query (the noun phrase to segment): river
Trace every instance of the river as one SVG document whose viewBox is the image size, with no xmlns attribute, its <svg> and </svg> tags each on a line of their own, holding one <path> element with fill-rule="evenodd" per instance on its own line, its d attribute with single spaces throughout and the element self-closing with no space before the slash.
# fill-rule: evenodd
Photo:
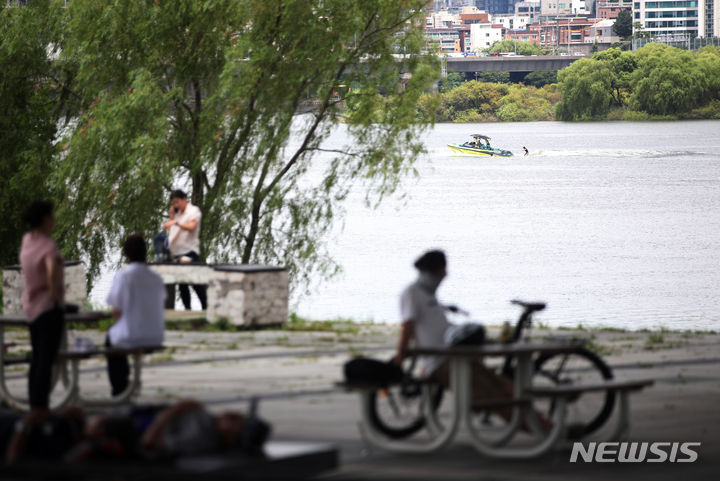
<svg viewBox="0 0 720 481">
<path fill-rule="evenodd" d="M 342 274 L 292 304 L 297 314 L 316 319 L 340 317 L 361 321 L 398 322 L 397 294 L 415 277 L 412 261 L 426 248 L 442 248 L 448 253 L 449 274 L 438 293 L 442 301 L 461 305 L 478 320 L 492 324 L 515 318 L 517 311 L 506 302 L 513 298 L 546 301 L 549 307 L 537 318 L 555 326 L 610 326 L 626 328 L 720 329 L 720 154 L 720 121 L 651 122 L 438 124 L 426 136 L 427 153 L 416 165 L 420 176 L 404 180 L 399 192 L 375 210 L 365 208 L 360 188 L 349 197 L 343 229 L 337 228 L 328 246 L 333 257 L 343 268 Z M 465 141 L 473 132 L 491 136 L 494 146 L 514 151 L 515 158 L 490 158 L 453 154 L 445 144 Z M 102 300 L 110 274 L 106 272 L 93 293 L 94 301 Z M 345 139 L 342 128 L 337 130 L 327 147 L 341 146 Z M 530 150 L 530 156 L 522 156 L 523 145 Z"/>
</svg>

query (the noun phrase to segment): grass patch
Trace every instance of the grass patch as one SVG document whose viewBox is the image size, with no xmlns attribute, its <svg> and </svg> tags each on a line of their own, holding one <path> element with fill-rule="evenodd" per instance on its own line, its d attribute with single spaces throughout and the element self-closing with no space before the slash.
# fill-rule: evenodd
<svg viewBox="0 0 720 481">
<path fill-rule="evenodd" d="M 611 347 L 603 344 L 598 343 L 593 340 L 587 340 L 584 345 L 584 347 L 593 352 L 601 356 L 613 354 L 616 350 Z"/>
<path fill-rule="evenodd" d="M 106 331 L 114 324 L 114 320 L 111 318 L 106 319 L 102 319 L 96 323 L 68 322 L 68 329 L 75 331 L 95 330 Z"/>
<path fill-rule="evenodd" d="M 593 330 L 596 330 L 600 332 L 623 333 L 627 333 L 628 331 L 627 329 L 610 326 L 602 326 L 595 329 Z"/>
<path fill-rule="evenodd" d="M 175 359 L 172 353 L 164 353 L 162 354 L 156 355 L 151 357 L 150 359 L 150 363 L 161 363 L 174 361 Z"/>
<path fill-rule="evenodd" d="M 645 344 L 644 349 L 650 351 L 659 347 L 665 342 L 665 336 L 657 332 L 653 332 L 645 340 Z"/>
<path fill-rule="evenodd" d="M 291 331 L 326 332 L 334 332 L 340 334 L 358 334 L 360 327 L 357 323 L 350 319 L 346 319 L 340 318 L 331 320 L 319 321 L 310 320 L 297 315 L 296 313 L 291 313 L 289 317 L 288 322 L 281 327 L 282 330 Z"/>
<path fill-rule="evenodd" d="M 284 336 L 280 336 L 274 339 L 275 343 L 278 345 L 288 345 L 290 341 L 290 337 L 286 335 Z"/>
</svg>

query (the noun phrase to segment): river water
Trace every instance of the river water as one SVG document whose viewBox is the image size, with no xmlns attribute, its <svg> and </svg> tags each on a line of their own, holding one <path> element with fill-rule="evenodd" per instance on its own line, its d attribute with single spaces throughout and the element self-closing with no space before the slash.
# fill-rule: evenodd
<svg viewBox="0 0 720 481">
<path fill-rule="evenodd" d="M 720 121 L 651 122 L 438 124 L 426 136 L 427 154 L 416 165 L 420 176 L 406 179 L 399 192 L 375 210 L 365 208 L 360 188 L 349 197 L 344 227 L 336 229 L 330 244 L 330 252 L 344 272 L 308 296 L 294 301 L 293 309 L 301 315 L 316 319 L 340 317 L 381 322 L 398 322 L 398 292 L 415 277 L 412 262 L 425 248 L 443 248 L 449 257 L 449 275 L 438 292 L 442 301 L 463 306 L 475 319 L 494 324 L 517 317 L 517 312 L 507 301 L 514 298 L 547 301 L 549 307 L 537 318 L 551 325 L 597 325 L 631 328 L 720 329 Z M 515 158 L 490 158 L 453 154 L 445 144 L 465 141 L 473 132 L 491 136 L 494 146 L 514 151 Z M 110 273 L 105 274 L 92 294 L 95 301 L 103 298 Z M 346 139 L 341 128 L 328 142 L 330 148 L 342 146 Z M 531 155 L 522 157 L 522 146 L 529 148 Z"/>
</svg>

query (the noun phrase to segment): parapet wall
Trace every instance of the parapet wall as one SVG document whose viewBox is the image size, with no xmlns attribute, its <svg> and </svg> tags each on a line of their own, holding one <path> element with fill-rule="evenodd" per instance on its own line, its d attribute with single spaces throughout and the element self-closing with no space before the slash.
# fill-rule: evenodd
<svg viewBox="0 0 720 481">
<path fill-rule="evenodd" d="M 180 283 L 208 285 L 206 319 L 213 324 L 223 318 L 234 325 L 248 327 L 284 324 L 288 319 L 289 285 L 288 271 L 283 267 L 261 265 L 227 264 L 212 265 L 192 263 L 190 264 L 152 264 L 150 268 L 162 277 L 165 284 L 169 285 Z"/>
<path fill-rule="evenodd" d="M 22 305 L 22 293 L 25 287 L 24 278 L 21 271 L 20 266 L 10 266 L 3 268 L 2 275 L 3 301 L 3 314 L 18 314 L 23 312 Z M 65 264 L 64 274 L 65 286 L 65 301 L 83 307 L 87 299 L 87 285 L 85 271 L 83 264 L 78 261 L 67 261 Z"/>
<path fill-rule="evenodd" d="M 213 323 L 226 318 L 231 324 L 248 327 L 285 324 L 289 314 L 289 272 L 283 267 L 257 265 L 158 264 L 152 264 L 150 268 L 162 277 L 164 283 L 170 285 L 180 283 L 208 285 L 208 308 L 206 313 L 207 321 Z M 24 279 L 19 266 L 11 266 L 3 269 L 2 275 L 4 314 L 22 313 L 22 293 L 24 289 Z M 84 267 L 82 263 L 75 261 L 66 263 L 65 276 L 66 302 L 84 306 L 87 298 L 87 286 Z"/>
<path fill-rule="evenodd" d="M 208 322 L 215 322 L 224 317 L 232 324 L 248 327 L 264 325 L 277 325 L 285 323 L 288 317 L 289 277 L 286 269 L 268 266 L 217 266 L 208 285 L 208 305 L 207 318 Z"/>
</svg>

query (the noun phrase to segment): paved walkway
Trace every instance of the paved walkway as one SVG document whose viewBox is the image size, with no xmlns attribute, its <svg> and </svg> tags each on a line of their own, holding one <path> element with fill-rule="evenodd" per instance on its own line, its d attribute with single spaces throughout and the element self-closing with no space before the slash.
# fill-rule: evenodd
<svg viewBox="0 0 720 481">
<path fill-rule="evenodd" d="M 691 464 L 601 464 L 569 463 L 569 450 L 560 450 L 540 459 L 529 461 L 502 461 L 483 458 L 461 440 L 442 453 L 416 456 L 391 454 L 367 449 L 357 431 L 358 408 L 356 396 L 336 391 L 331 385 L 341 377 L 342 365 L 352 353 L 367 352 L 380 358 L 389 358 L 395 329 L 369 325 L 356 332 L 303 332 L 271 331 L 219 333 L 168 331 L 169 351 L 150 357 L 143 376 L 143 392 L 140 402 L 164 402 L 183 397 L 194 397 L 209 404 L 212 409 L 245 409 L 251 396 L 261 396 L 260 414 L 273 422 L 275 438 L 333 442 L 341 448 L 341 469 L 322 477 L 328 480 L 582 480 L 685 480 L 720 480 L 720 335 L 684 333 L 594 333 L 594 342 L 607 351 L 606 359 L 614 366 L 617 378 L 655 378 L 656 385 L 632 397 L 633 428 L 630 441 L 701 442 L 698 462 Z M 89 394 L 104 392 L 109 389 L 103 364 L 100 360 L 83 363 L 83 390 Z M 9 384 L 19 392 L 25 388 L 25 374 L 18 370 Z M 104 333 L 81 330 L 80 335 L 102 342 Z"/>
</svg>

